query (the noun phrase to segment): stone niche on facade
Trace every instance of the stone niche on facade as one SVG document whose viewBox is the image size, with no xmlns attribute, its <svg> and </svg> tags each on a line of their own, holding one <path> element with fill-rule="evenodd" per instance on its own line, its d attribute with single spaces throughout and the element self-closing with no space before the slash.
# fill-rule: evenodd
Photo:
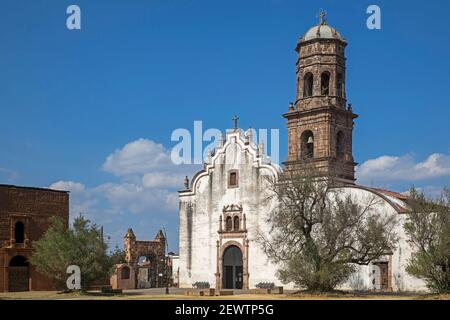
<svg viewBox="0 0 450 320">
<path fill-rule="evenodd" d="M 242 205 L 238 205 L 230 204 L 232 205 L 227 205 L 223 207 L 222 213 L 219 218 L 219 228 L 218 233 L 222 236 L 229 236 L 234 237 L 242 235 L 247 232 L 246 227 L 246 217 L 243 211 Z"/>
</svg>

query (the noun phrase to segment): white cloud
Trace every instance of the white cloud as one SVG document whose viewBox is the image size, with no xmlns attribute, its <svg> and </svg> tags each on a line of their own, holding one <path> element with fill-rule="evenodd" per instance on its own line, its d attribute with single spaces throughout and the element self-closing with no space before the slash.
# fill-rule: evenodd
<svg viewBox="0 0 450 320">
<path fill-rule="evenodd" d="M 49 188 L 60 190 L 71 191 L 70 200 L 71 214 L 76 215 L 80 212 L 86 215 L 102 220 L 101 215 L 114 215 L 130 213 L 150 213 L 177 212 L 178 198 L 176 189 L 182 187 L 184 176 L 198 167 L 194 166 L 178 166 L 173 164 L 170 159 L 170 152 L 162 145 L 146 139 L 139 139 L 128 143 L 122 147 L 115 150 L 112 154 L 108 155 L 102 166 L 104 170 L 119 177 L 119 182 L 108 182 L 89 188 L 80 182 L 60 180 L 51 184 Z"/>
<path fill-rule="evenodd" d="M 79 193 L 84 191 L 85 190 L 85 186 L 84 184 L 72 181 L 65 181 L 61 180 L 54 183 L 49 186 L 50 189 L 65 191 L 71 191 L 69 192 Z"/>
<path fill-rule="evenodd" d="M 95 207 L 98 202 L 98 200 L 92 192 L 83 184 L 79 182 L 71 181 L 67 181 L 61 180 L 53 183 L 48 187 L 51 189 L 65 191 L 69 191 L 70 193 L 69 206 L 70 204 L 70 216 L 72 219 L 81 213 L 89 218 L 94 218 L 97 212 Z"/>
<path fill-rule="evenodd" d="M 171 212 L 175 213 L 177 208 L 177 202 L 174 203 L 171 191 L 164 189 L 149 189 L 145 188 L 141 185 L 130 183 L 106 183 L 95 188 L 95 192 L 100 196 L 106 197 L 111 207 L 111 212 L 118 213 L 124 213 L 128 212 L 135 213 L 147 213 L 151 214 L 153 212 Z"/>
<path fill-rule="evenodd" d="M 53 189 L 70 191 L 70 214 L 72 219 L 80 213 L 99 225 L 108 225 L 114 229 L 113 234 L 120 235 L 115 240 L 120 242 L 121 238 L 129 225 L 123 224 L 134 220 L 140 215 L 144 221 L 159 221 L 166 218 L 173 219 L 178 211 L 178 197 L 177 190 L 182 188 L 185 175 L 192 176 L 193 172 L 198 170 L 202 167 L 198 165 L 174 165 L 170 158 L 170 152 L 162 145 L 147 139 L 139 139 L 128 143 L 107 156 L 102 166 L 103 170 L 117 176 L 114 180 L 91 187 L 85 186 L 82 182 L 60 180 L 49 186 Z"/>
<path fill-rule="evenodd" d="M 155 172 L 151 173 L 147 173 L 143 176 L 142 181 L 143 186 L 147 188 L 165 188 L 163 187 L 170 188 L 181 188 L 184 179 L 182 174 L 173 173 L 167 172 Z"/>
<path fill-rule="evenodd" d="M 142 138 L 128 143 L 120 149 L 117 149 L 107 157 L 102 167 L 105 171 L 110 172 L 118 176 L 124 176 L 132 174 L 144 174 L 150 171 L 163 169 L 173 165 L 171 160 L 169 151 L 165 149 L 163 145 L 155 143 L 154 141 Z"/>
<path fill-rule="evenodd" d="M 410 155 L 396 156 L 381 156 L 375 159 L 368 160 L 356 167 L 356 173 L 358 180 L 362 181 L 379 182 L 412 181 L 418 181 L 433 178 L 444 177 L 450 175 L 450 156 L 437 153 L 429 155 L 423 162 L 416 162 L 414 158 Z"/>
</svg>

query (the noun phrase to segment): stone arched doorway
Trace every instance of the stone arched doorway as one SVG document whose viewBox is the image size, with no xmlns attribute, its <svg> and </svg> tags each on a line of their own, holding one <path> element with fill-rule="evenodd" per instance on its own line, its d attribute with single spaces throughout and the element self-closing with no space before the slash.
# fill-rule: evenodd
<svg viewBox="0 0 450 320">
<path fill-rule="evenodd" d="M 148 254 L 146 255 L 139 256 L 137 266 L 137 288 L 151 288 L 158 287 L 158 275 L 163 271 L 158 269 L 158 263 L 157 258 L 155 254 Z"/>
<path fill-rule="evenodd" d="M 242 252 L 240 248 L 234 245 L 229 245 L 225 250 L 223 254 L 222 261 L 222 288 L 227 289 L 242 289 L 243 285 L 243 256 Z"/>
<path fill-rule="evenodd" d="M 8 268 L 8 289 L 10 292 L 29 291 L 29 264 L 26 258 L 20 255 L 12 258 L 10 261 Z"/>
</svg>

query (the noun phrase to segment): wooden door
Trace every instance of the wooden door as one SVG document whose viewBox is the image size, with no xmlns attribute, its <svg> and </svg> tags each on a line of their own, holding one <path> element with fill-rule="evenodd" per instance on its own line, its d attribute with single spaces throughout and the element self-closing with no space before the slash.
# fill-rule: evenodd
<svg viewBox="0 0 450 320">
<path fill-rule="evenodd" d="M 386 290 L 389 288 L 388 273 L 388 263 L 386 262 L 384 263 L 379 263 L 378 265 L 380 269 L 380 289 L 382 290 Z"/>
<path fill-rule="evenodd" d="M 225 266 L 224 278 L 224 288 L 227 289 L 232 289 L 234 288 L 233 281 L 233 266 Z"/>
<path fill-rule="evenodd" d="M 13 267 L 9 267 L 8 270 L 9 275 L 8 279 L 9 283 L 9 291 L 11 292 L 28 291 L 29 289 L 29 276 L 28 267 L 26 266 L 15 266 Z"/>
</svg>

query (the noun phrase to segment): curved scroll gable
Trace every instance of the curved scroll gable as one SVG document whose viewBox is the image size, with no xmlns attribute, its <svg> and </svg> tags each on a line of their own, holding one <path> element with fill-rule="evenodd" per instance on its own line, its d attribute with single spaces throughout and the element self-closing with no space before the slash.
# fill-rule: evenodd
<svg viewBox="0 0 450 320">
<path fill-rule="evenodd" d="M 210 163 L 205 163 L 204 168 L 196 173 L 193 177 L 191 183 L 191 188 L 188 190 L 179 191 L 180 196 L 188 196 L 195 195 L 199 183 L 201 179 L 210 175 L 215 169 L 216 165 L 220 164 L 220 158 L 226 154 L 227 148 L 236 143 L 240 149 L 248 154 L 252 160 L 252 166 L 259 168 L 264 168 L 271 172 L 276 179 L 281 172 L 281 168 L 277 165 L 271 163 L 270 158 L 264 153 L 259 155 L 259 148 L 253 141 L 249 141 L 241 129 L 235 132 L 227 132 L 225 142 L 223 145 L 217 147 L 215 154 L 211 158 Z"/>
</svg>

